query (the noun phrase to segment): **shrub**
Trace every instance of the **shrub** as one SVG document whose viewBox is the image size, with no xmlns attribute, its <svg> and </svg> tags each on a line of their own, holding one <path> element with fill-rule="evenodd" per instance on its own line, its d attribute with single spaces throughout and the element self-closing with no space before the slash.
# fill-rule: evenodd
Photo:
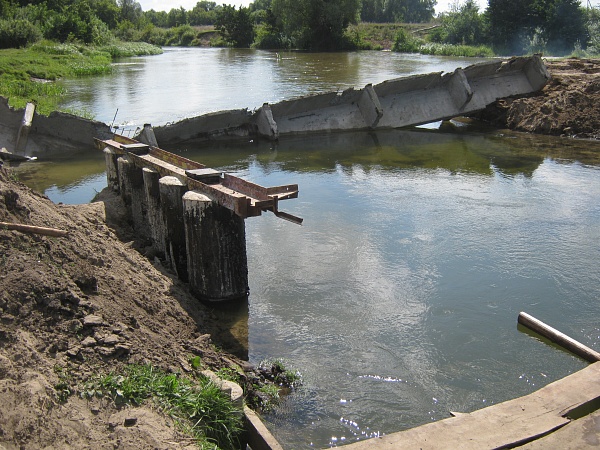
<svg viewBox="0 0 600 450">
<path fill-rule="evenodd" d="M 42 34 L 40 30 L 32 23 L 28 20 L 24 19 L 19 19 L 15 20 L 0 20 L 0 48 L 21 48 L 41 40 Z"/>
<path fill-rule="evenodd" d="M 405 28 L 400 28 L 397 33 L 395 41 L 392 50 L 396 52 L 413 53 L 418 53 L 421 45 L 421 42 L 411 34 L 404 29 Z"/>
</svg>

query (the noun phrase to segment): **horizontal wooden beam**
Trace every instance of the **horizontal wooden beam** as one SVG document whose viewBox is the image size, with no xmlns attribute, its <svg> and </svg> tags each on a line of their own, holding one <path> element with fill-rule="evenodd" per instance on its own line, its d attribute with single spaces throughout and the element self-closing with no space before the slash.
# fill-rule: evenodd
<svg viewBox="0 0 600 450">
<path fill-rule="evenodd" d="M 530 315 L 524 312 L 520 312 L 518 318 L 518 323 L 532 330 L 573 353 L 590 362 L 595 362 L 600 361 L 600 353 L 597 352 L 574 339 L 550 326 Z"/>
</svg>

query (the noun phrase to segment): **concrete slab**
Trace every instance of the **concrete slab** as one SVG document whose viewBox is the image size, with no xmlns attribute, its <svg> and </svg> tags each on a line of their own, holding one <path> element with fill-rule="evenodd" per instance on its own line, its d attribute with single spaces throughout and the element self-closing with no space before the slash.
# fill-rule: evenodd
<svg viewBox="0 0 600 450">
<path fill-rule="evenodd" d="M 577 420 L 571 422 L 562 428 L 546 436 L 532 442 L 519 447 L 519 449 L 530 450 L 553 449 L 572 450 L 600 448 L 600 412 L 596 412 Z"/>
<path fill-rule="evenodd" d="M 378 438 L 344 446 L 351 450 L 366 449 L 429 449 L 452 448 L 471 449 L 514 448 L 548 435 L 569 424 L 571 420 L 567 417 L 570 412 L 600 397 L 600 363 L 595 363 L 580 371 L 548 385 L 532 394 L 469 413 L 461 414 L 454 417 Z M 581 438 L 586 442 L 594 442 L 597 436 L 600 420 L 593 415 L 578 423 L 573 433 L 577 434 L 577 429 L 586 430 Z M 572 448 L 551 445 L 543 448 Z M 558 433 L 554 439 L 560 439 Z"/>
</svg>

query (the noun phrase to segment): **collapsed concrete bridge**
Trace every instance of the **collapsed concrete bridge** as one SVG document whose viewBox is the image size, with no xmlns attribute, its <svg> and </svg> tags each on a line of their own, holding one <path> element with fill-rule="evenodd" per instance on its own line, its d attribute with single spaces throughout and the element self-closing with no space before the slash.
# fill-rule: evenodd
<svg viewBox="0 0 600 450">
<path fill-rule="evenodd" d="M 322 132 L 356 130 L 372 130 L 407 127 L 472 114 L 482 110 L 500 98 L 532 93 L 541 89 L 550 78 L 540 55 L 535 55 L 472 65 L 449 73 L 438 72 L 389 80 L 376 85 L 369 84 L 362 89 L 348 89 L 342 92 L 332 92 L 287 100 L 271 105 L 266 103 L 253 112 L 243 109 L 217 112 L 183 120 L 174 124 L 154 128 L 155 137 L 162 145 L 227 137 L 258 136 L 274 140 L 283 135 Z"/>
<path fill-rule="evenodd" d="M 161 147 L 189 142 L 242 137 L 276 139 L 284 135 L 353 130 L 375 130 L 413 126 L 472 114 L 482 110 L 497 100 L 505 97 L 525 95 L 538 91 L 548 82 L 549 75 L 539 54 L 472 65 L 449 73 L 438 72 L 389 80 L 376 85 L 369 84 L 362 89 L 348 89 L 342 92 L 331 92 L 292 99 L 273 104 L 266 104 L 254 111 L 239 109 L 215 112 L 183 120 L 169 125 L 154 127 L 154 133 Z M 33 112 L 33 108 L 15 110 L 9 107 L 6 99 L 0 97 L 0 148 L 5 147 L 8 153 L 29 157 L 34 156 L 47 157 L 67 150 L 88 148 L 94 137 L 108 139 L 114 134 L 109 125 L 63 113 L 53 113 L 46 117 Z"/>
</svg>

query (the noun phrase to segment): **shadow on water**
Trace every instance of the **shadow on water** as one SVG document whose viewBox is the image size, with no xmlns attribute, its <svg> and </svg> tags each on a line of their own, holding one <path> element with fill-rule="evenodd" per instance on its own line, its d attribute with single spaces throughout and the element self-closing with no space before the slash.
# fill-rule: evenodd
<svg viewBox="0 0 600 450">
<path fill-rule="evenodd" d="M 96 194 L 106 187 L 105 162 L 103 153 L 90 145 L 90 148 L 76 153 L 70 153 L 66 155 L 60 155 L 51 159 L 41 159 L 16 165 L 11 165 L 19 180 L 35 190 L 45 194 L 56 203 L 79 204 L 90 202 Z"/>
<path fill-rule="evenodd" d="M 600 144 L 593 142 L 558 139 L 554 137 L 525 135 L 521 133 L 499 132 L 477 123 L 466 126 L 445 122 L 439 130 L 412 129 L 365 132 L 349 132 L 291 136 L 285 136 L 274 142 L 260 140 L 214 141 L 198 144 L 168 148 L 168 150 L 209 166 L 231 171 L 243 171 L 248 169 L 249 164 L 255 164 L 266 172 L 272 170 L 303 173 L 335 171 L 340 166 L 346 171 L 359 164 L 367 172 L 372 169 L 397 171 L 403 169 L 442 169 L 453 173 L 460 172 L 487 175 L 497 172 L 509 176 L 520 174 L 530 178 L 545 158 L 561 160 L 578 161 L 584 164 L 597 164 L 600 158 L 597 150 Z"/>
</svg>

